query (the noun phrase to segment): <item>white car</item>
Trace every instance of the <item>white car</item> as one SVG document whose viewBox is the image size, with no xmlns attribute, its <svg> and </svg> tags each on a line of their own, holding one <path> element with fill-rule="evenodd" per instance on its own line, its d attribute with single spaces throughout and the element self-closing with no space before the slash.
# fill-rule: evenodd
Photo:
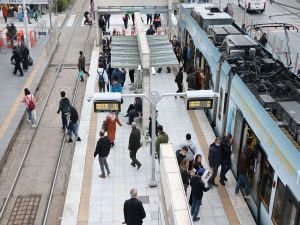
<svg viewBox="0 0 300 225">
<path fill-rule="evenodd" d="M 265 10 L 266 2 L 266 0 L 238 0 L 238 3 L 239 7 L 243 7 L 247 12 L 252 11 L 260 11 L 262 14 Z"/>
</svg>

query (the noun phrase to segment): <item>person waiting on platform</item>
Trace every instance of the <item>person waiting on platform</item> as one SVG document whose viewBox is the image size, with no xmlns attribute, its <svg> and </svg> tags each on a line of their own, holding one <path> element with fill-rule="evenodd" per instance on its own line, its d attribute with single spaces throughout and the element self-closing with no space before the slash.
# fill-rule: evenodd
<svg viewBox="0 0 300 225">
<path fill-rule="evenodd" d="M 84 24 L 85 25 L 92 25 L 92 22 L 89 17 L 89 13 L 90 12 L 86 11 L 84 13 L 84 19 L 85 17 Z"/>
<path fill-rule="evenodd" d="M 138 116 L 142 115 L 142 99 L 140 97 L 136 97 L 134 103 L 135 104 L 130 104 L 127 111 L 127 115 L 124 116 L 129 118 L 129 119 L 128 123 L 126 124 L 131 125 L 135 117 L 140 117 Z"/>
</svg>

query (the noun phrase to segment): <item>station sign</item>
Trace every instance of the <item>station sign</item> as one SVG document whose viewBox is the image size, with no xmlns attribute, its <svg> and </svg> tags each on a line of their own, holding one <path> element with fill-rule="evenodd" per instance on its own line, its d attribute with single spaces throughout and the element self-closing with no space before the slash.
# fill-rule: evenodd
<svg viewBox="0 0 300 225">
<path fill-rule="evenodd" d="M 121 110 L 121 93 L 112 93 L 108 92 L 106 93 L 94 93 L 93 96 L 93 100 L 94 112 L 98 113 L 101 112 L 120 112 Z"/>
<path fill-rule="evenodd" d="M 23 2 L 23 0 L 0 0 L 0 4 L 22 4 Z M 26 4 L 48 4 L 48 0 L 26 0 Z M 52 2 L 52 0 L 49 1 Z"/>
<path fill-rule="evenodd" d="M 206 108 L 211 109 L 213 104 L 213 99 L 188 99 L 187 102 L 187 110 L 195 110 L 202 109 Z"/>
</svg>

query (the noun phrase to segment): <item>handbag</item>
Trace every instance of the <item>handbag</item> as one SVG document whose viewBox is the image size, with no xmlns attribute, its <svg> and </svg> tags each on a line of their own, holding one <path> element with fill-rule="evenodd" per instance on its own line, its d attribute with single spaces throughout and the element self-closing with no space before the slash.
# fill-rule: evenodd
<svg viewBox="0 0 300 225">
<path fill-rule="evenodd" d="M 29 55 L 28 57 L 28 66 L 32 66 L 33 64 L 33 60 Z"/>
<path fill-rule="evenodd" d="M 14 59 L 12 59 L 11 62 L 12 65 L 15 65 L 16 63 Z"/>
<path fill-rule="evenodd" d="M 78 75 L 80 79 L 82 79 L 84 75 L 84 73 L 81 69 L 81 72 L 80 70 Z"/>
</svg>

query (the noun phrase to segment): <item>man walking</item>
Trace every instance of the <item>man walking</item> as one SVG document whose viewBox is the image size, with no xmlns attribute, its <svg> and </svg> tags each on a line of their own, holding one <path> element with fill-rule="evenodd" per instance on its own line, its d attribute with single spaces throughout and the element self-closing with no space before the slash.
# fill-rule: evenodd
<svg viewBox="0 0 300 225">
<path fill-rule="evenodd" d="M 185 145 L 188 149 L 188 150 L 186 154 L 186 158 L 189 162 L 189 166 L 188 170 L 191 171 L 193 169 L 193 165 L 194 157 L 197 151 L 195 144 L 192 142 L 191 138 L 191 134 L 187 133 L 189 134 L 186 134 L 186 139 L 185 143 L 181 144 L 180 148 L 181 147 L 182 149 Z"/>
<path fill-rule="evenodd" d="M 21 60 L 22 60 L 21 56 L 20 49 L 16 48 L 18 47 L 13 47 L 13 54 L 11 58 L 12 65 L 13 63 L 15 66 L 13 74 L 15 75 L 17 74 L 17 70 L 19 70 L 20 74 L 19 76 L 24 76 L 23 71 L 21 67 Z"/>
<path fill-rule="evenodd" d="M 156 151 L 158 158 L 159 161 L 160 159 L 160 144 L 167 143 L 168 143 L 169 139 L 167 133 L 163 131 L 163 126 L 161 125 L 159 125 L 157 129 L 158 131 L 158 136 L 157 138 L 155 147 L 156 147 L 155 151 Z"/>
<path fill-rule="evenodd" d="M 57 111 L 57 115 L 58 114 L 61 112 L 62 124 L 62 128 L 64 131 L 67 127 L 67 117 L 70 111 L 70 107 L 71 107 L 69 99 L 66 97 L 65 96 L 65 92 L 63 91 L 61 91 L 61 99 L 59 103 L 59 107 Z"/>
<path fill-rule="evenodd" d="M 220 183 L 225 186 L 225 182 L 223 181 L 227 181 L 226 174 L 231 168 L 231 153 L 232 135 L 229 133 L 223 137 L 221 144 L 221 166 L 220 179 Z"/>
<path fill-rule="evenodd" d="M 221 145 L 220 147 L 221 141 L 219 137 L 215 137 L 215 142 L 211 144 L 209 150 L 209 154 L 208 158 L 210 167 L 212 168 L 213 172 L 211 176 L 208 181 L 208 184 L 211 189 L 213 185 L 217 187 L 219 185 L 215 184 L 215 179 L 217 175 L 218 169 L 221 163 Z"/>
<path fill-rule="evenodd" d="M 101 174 L 98 176 L 101 178 L 105 178 L 105 172 L 104 167 L 105 167 L 108 176 L 110 174 L 110 170 L 107 162 L 107 158 L 109 154 L 111 146 L 109 138 L 106 136 L 104 136 L 105 131 L 101 130 L 99 134 L 100 134 L 100 137 L 98 141 L 97 142 L 96 148 L 94 153 L 94 157 L 96 157 L 98 154 L 99 165 L 100 163 Z"/>
<path fill-rule="evenodd" d="M 85 69 L 85 56 L 84 56 L 82 51 L 79 52 L 78 67 L 79 71 L 81 71 L 87 75 L 88 77 L 89 75 L 89 74 Z"/>
<path fill-rule="evenodd" d="M 130 190 L 131 199 L 125 201 L 123 210 L 124 212 L 124 214 L 125 224 L 130 225 L 142 225 L 143 221 L 143 220 L 146 216 L 146 214 L 143 205 L 141 201 L 137 199 L 137 190 L 134 188 Z"/>
<path fill-rule="evenodd" d="M 78 125 L 79 127 L 78 120 L 78 114 L 77 110 L 73 107 L 71 105 L 70 110 L 70 119 L 68 127 L 68 131 L 69 139 L 68 143 L 69 143 L 73 142 L 72 138 L 72 134 L 73 132 L 76 138 L 76 141 L 81 141 L 81 139 L 78 135 Z"/>
<path fill-rule="evenodd" d="M 105 71 L 104 66 L 102 62 L 100 62 L 97 71 L 98 82 L 99 92 L 105 92 L 105 86 L 107 86 L 109 82 L 108 80 L 108 76 L 106 70 Z"/>
<path fill-rule="evenodd" d="M 137 164 L 137 170 L 141 167 L 141 163 L 136 159 L 136 154 L 138 150 L 141 146 L 140 142 L 141 140 L 141 135 L 140 130 L 136 127 L 136 123 L 134 122 L 132 122 L 131 125 L 132 128 L 131 133 L 129 139 L 129 144 L 128 148 L 130 152 L 130 157 L 132 160 L 131 164 L 134 168 Z"/>
<path fill-rule="evenodd" d="M 210 188 L 209 187 L 205 187 L 205 185 L 201 178 L 205 171 L 205 169 L 203 168 L 199 168 L 196 174 L 196 175 L 191 178 L 190 184 L 192 189 L 191 190 L 192 202 L 191 213 L 194 222 L 195 222 L 201 219 L 198 217 L 199 209 L 200 211 L 200 206 L 202 203 L 203 192 L 207 192 Z"/>
</svg>

